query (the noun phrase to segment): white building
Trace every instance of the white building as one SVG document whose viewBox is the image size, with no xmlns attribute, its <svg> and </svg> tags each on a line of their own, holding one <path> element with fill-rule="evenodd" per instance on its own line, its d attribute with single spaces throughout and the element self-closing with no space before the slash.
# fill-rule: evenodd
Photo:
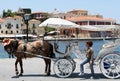
<svg viewBox="0 0 120 81">
<path fill-rule="evenodd" d="M 0 18 L 0 35 L 5 34 L 3 35 L 8 34 L 26 34 L 26 24 L 24 22 L 23 18 L 19 16 L 16 16 L 14 17 Z M 45 33 L 45 30 L 44 29 L 39 27 L 40 21 L 35 19 L 32 19 L 28 21 L 28 33 L 31 34 L 35 34 L 39 35 Z"/>
<path fill-rule="evenodd" d="M 0 34 L 21 34 L 22 33 L 23 19 L 23 18 L 19 16 L 15 16 L 13 17 L 9 17 L 2 19 L 0 19 Z"/>
<path fill-rule="evenodd" d="M 39 29 L 38 30 L 40 22 L 41 21 L 34 19 L 30 20 L 29 19 L 29 24 L 28 29 L 29 27 L 29 33 L 33 34 L 37 34 L 39 32 L 37 32 Z"/>
</svg>

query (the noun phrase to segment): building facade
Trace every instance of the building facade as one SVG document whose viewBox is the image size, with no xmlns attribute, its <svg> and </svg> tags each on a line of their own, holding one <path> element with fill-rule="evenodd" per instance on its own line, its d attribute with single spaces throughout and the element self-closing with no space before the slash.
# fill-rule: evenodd
<svg viewBox="0 0 120 81">
<path fill-rule="evenodd" d="M 49 17 L 48 13 L 44 12 L 35 12 L 31 14 L 33 19 L 37 19 L 38 20 L 43 21 Z"/>
<path fill-rule="evenodd" d="M 19 8 L 17 12 L 18 15 L 23 17 L 25 13 L 26 14 L 31 14 L 31 12 L 32 12 L 30 8 Z"/>
<path fill-rule="evenodd" d="M 63 19 L 75 17 L 86 16 L 88 15 L 88 11 L 86 10 L 72 10 L 70 11 L 69 11 L 65 13 L 53 13 L 55 12 L 51 13 L 51 15 L 52 17 L 61 18 Z"/>
<path fill-rule="evenodd" d="M 29 20 L 29 24 L 28 29 L 29 27 L 29 33 L 37 35 L 43 32 L 37 32 L 40 30 L 39 23 L 40 25 L 40 21 L 35 19 L 31 19 L 33 20 Z"/>
<path fill-rule="evenodd" d="M 116 21 L 114 19 L 110 18 L 103 18 L 103 16 L 98 14 L 96 15 L 88 14 L 90 13 L 86 10 L 70 10 L 72 11 L 68 11 L 67 13 L 60 13 L 54 14 L 53 18 L 54 17 L 61 18 L 68 20 L 77 24 L 84 27 L 85 26 L 91 27 L 92 26 L 105 28 L 104 27 L 106 28 L 107 27 L 115 27 L 116 23 Z M 79 38 L 84 37 L 85 39 L 85 37 L 89 38 L 87 37 L 101 37 L 101 31 L 93 31 L 81 30 L 80 28 L 79 31 L 75 31 L 78 30 L 79 29 L 74 28 L 71 29 L 69 29 L 70 34 L 68 35 L 72 36 L 73 34 L 75 35 L 77 34 Z M 111 31 L 106 31 L 106 36 L 112 37 L 111 36 L 113 32 Z M 67 29 L 63 29 L 61 30 L 61 34 L 65 35 L 64 34 L 64 32 L 69 30 Z"/>
<path fill-rule="evenodd" d="M 2 19 L 0 19 L 0 34 L 20 34 L 23 32 L 21 32 L 23 24 L 23 18 L 19 16 L 15 16 L 13 17 L 9 17 Z"/>
<path fill-rule="evenodd" d="M 110 26 L 114 26 L 116 25 L 116 21 L 110 18 L 103 18 L 103 16 L 101 15 L 93 15 L 89 14 L 87 10 L 73 10 L 69 11 L 66 13 L 57 13 L 59 12 L 49 13 L 49 14 L 45 12 L 37 12 L 31 13 L 31 9 L 27 8 L 23 9 L 21 7 L 18 11 L 19 14 L 22 15 L 22 16 L 17 16 L 4 18 L 0 18 L 0 34 L 26 34 L 27 32 L 26 33 L 27 30 L 25 22 L 24 23 L 23 15 L 26 13 L 30 13 L 32 17 L 32 19 L 28 21 L 29 25 L 28 26 L 28 32 L 30 34 L 40 35 L 45 33 L 45 32 L 44 28 L 40 28 L 39 25 L 41 22 L 50 17 L 54 17 L 61 18 L 71 21 L 81 26 L 90 26 L 103 27 L 103 28 L 107 26 L 108 28 L 108 26 L 112 27 Z M 83 37 L 100 37 L 101 35 L 101 33 L 97 31 L 91 31 L 83 30 L 76 28 L 64 29 L 66 28 L 61 28 L 60 31 L 61 31 L 60 34 L 62 35 L 66 35 L 64 34 L 74 37 L 74 36 Z M 107 31 L 107 34 L 109 37 L 112 32 L 111 31 Z"/>
<path fill-rule="evenodd" d="M 83 25 L 81 26 L 86 25 L 112 25 L 116 24 L 116 21 L 112 19 L 108 18 L 108 19 L 96 17 L 86 16 L 81 16 L 83 17 L 78 17 L 66 18 L 66 19 L 75 23 L 79 25 Z"/>
<path fill-rule="evenodd" d="M 4 35 L 7 34 L 5 35 L 10 34 L 26 34 L 27 32 L 26 33 L 27 29 L 26 25 L 27 26 L 25 23 L 23 18 L 19 16 L 13 16 L 15 17 L 11 17 L 3 18 L 4 19 L 0 18 L 0 35 Z M 41 22 L 40 21 L 35 19 L 32 19 L 28 21 L 28 33 L 30 34 L 39 35 L 45 33 L 45 30 L 44 29 L 39 27 L 39 25 Z"/>
</svg>

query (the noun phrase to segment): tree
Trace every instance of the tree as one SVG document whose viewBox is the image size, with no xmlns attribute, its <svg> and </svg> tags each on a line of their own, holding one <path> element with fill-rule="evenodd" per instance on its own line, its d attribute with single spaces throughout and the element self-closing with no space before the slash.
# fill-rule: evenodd
<svg viewBox="0 0 120 81">
<path fill-rule="evenodd" d="M 6 17 L 6 12 L 7 11 L 3 10 L 3 18 Z"/>
<path fill-rule="evenodd" d="M 47 27 L 45 27 L 45 30 L 46 32 L 55 31 L 55 28 Z"/>
<path fill-rule="evenodd" d="M 11 16 L 14 17 L 12 16 L 17 16 L 17 12 L 12 12 Z"/>
<path fill-rule="evenodd" d="M 7 11 L 7 16 L 12 16 L 12 12 L 9 8 Z"/>
<path fill-rule="evenodd" d="M 8 17 L 12 17 L 18 14 L 16 13 L 18 12 L 12 12 L 12 10 L 8 9 L 7 11 L 3 10 L 3 18 Z"/>
</svg>

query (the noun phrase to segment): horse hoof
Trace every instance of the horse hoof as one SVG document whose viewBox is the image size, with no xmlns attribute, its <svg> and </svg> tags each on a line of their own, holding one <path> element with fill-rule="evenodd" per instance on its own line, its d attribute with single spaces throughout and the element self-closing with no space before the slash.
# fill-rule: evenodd
<svg viewBox="0 0 120 81">
<path fill-rule="evenodd" d="M 45 73 L 44 76 L 49 76 L 51 74 L 49 73 Z"/>
<path fill-rule="evenodd" d="M 45 74 L 48 76 L 50 76 L 50 73 Z"/>
<path fill-rule="evenodd" d="M 20 74 L 18 73 L 20 72 L 16 72 L 16 75 Z"/>
<path fill-rule="evenodd" d="M 17 76 L 22 76 L 24 74 L 21 73 Z"/>
</svg>

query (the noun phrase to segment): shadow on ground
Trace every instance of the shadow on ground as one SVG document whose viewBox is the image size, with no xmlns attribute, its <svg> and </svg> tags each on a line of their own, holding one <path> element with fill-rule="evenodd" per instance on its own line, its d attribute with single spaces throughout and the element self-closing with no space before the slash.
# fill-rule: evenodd
<svg viewBox="0 0 120 81">
<path fill-rule="evenodd" d="M 73 75 L 72 73 L 70 77 L 67 78 L 79 78 L 86 79 L 90 79 L 91 75 L 92 74 L 86 74 L 82 76 L 78 76 L 78 73 L 73 73 Z M 101 73 L 95 73 L 95 75 L 94 79 L 109 79 L 107 78 Z M 118 78 L 119 80 L 120 78 L 120 77 Z"/>
<path fill-rule="evenodd" d="M 14 78 L 27 77 L 57 77 L 55 75 L 51 75 L 49 76 L 41 74 L 24 74 L 21 76 L 13 76 L 10 78 Z"/>
<path fill-rule="evenodd" d="M 14 78 L 27 77 L 49 77 L 60 78 L 58 77 L 54 74 L 53 74 L 49 76 L 48 76 L 41 74 L 25 74 L 21 76 L 14 76 L 10 78 Z M 68 77 L 67 78 L 71 79 L 69 78 L 73 79 L 75 78 L 86 79 L 90 79 L 91 74 L 90 76 L 90 74 L 86 74 L 82 76 L 78 76 L 78 73 L 73 73 Z M 107 78 L 103 75 L 104 74 L 99 73 L 96 73 L 94 79 L 109 79 Z M 119 77 L 118 79 L 120 79 Z"/>
</svg>

